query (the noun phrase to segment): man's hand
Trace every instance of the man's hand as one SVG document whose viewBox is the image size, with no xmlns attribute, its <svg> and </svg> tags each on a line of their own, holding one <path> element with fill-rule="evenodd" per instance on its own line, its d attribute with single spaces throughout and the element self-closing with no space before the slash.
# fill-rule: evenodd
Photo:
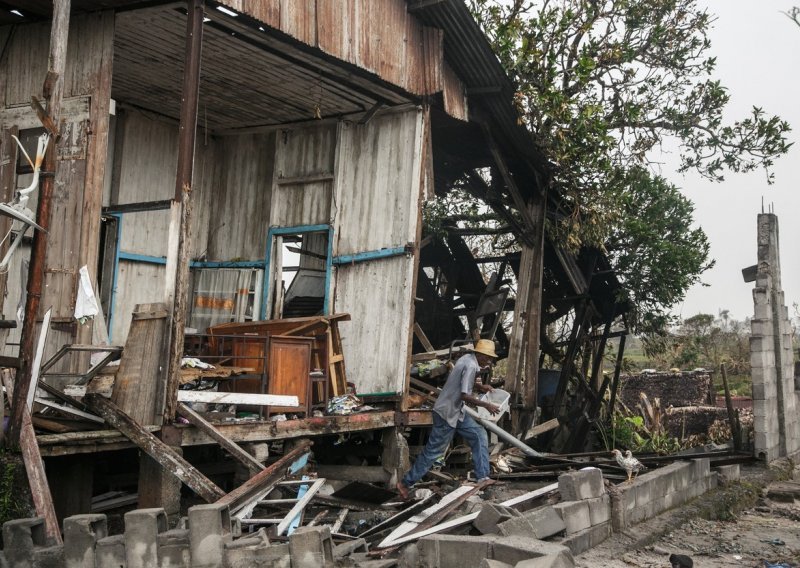
<svg viewBox="0 0 800 568">
<path fill-rule="evenodd" d="M 485 402 L 484 404 L 484 408 L 492 415 L 493 415 L 497 414 L 500 410 L 499 406 L 491 403 Z"/>
</svg>

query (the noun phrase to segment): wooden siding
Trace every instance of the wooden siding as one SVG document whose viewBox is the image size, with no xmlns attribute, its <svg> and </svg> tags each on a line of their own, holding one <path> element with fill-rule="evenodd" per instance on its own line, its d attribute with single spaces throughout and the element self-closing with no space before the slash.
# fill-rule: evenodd
<svg viewBox="0 0 800 568">
<path fill-rule="evenodd" d="M 443 57 L 439 33 L 432 33 L 407 11 L 406 0 L 285 0 L 224 0 L 222 3 L 233 9 L 246 14 L 303 42 L 337 58 L 374 73 L 386 81 L 417 95 L 432 94 L 441 90 L 441 68 Z"/>
<path fill-rule="evenodd" d="M 221 147 L 221 182 L 211 197 L 212 205 L 208 226 L 208 260 L 228 260 L 237 259 L 255 260 L 264 259 L 270 209 L 270 202 L 275 150 L 275 133 L 224 137 Z"/>
<path fill-rule="evenodd" d="M 48 237 L 42 309 L 52 306 L 54 323 L 71 322 L 74 308 L 78 269 L 86 264 L 93 280 L 97 263 L 97 245 L 99 241 L 100 193 L 104 171 L 114 19 L 109 11 L 73 17 L 70 27 L 64 83 L 64 96 L 72 99 L 65 107 L 61 125 L 61 141 L 58 148 L 58 164 L 52 204 L 52 220 Z M 0 104 L 3 108 L 2 129 L 17 126 L 39 127 L 29 106 L 32 94 L 41 97 L 41 87 L 47 71 L 50 23 L 36 23 L 4 29 L 1 33 L 7 41 L 4 56 L 0 64 Z M 81 341 L 91 335 L 91 325 L 80 327 Z M 69 339 L 74 342 L 80 337 L 74 333 Z"/>
<path fill-rule="evenodd" d="M 336 182 L 334 255 L 343 255 L 405 245 L 416 242 L 420 220 L 419 211 L 424 178 L 421 159 L 425 133 L 424 122 L 426 114 L 417 108 L 409 111 L 379 114 L 366 125 L 343 124 L 340 129 Z M 347 359 L 348 379 L 354 381 L 360 393 L 404 393 L 413 311 L 415 259 L 407 255 L 337 267 L 334 288 L 334 310 L 352 314 L 352 322 L 341 327 L 344 352 Z"/>
</svg>

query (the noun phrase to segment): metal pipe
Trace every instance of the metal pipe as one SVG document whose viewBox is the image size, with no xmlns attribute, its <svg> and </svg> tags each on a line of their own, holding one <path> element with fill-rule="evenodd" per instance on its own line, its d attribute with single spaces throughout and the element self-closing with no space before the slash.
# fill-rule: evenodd
<svg viewBox="0 0 800 568">
<path fill-rule="evenodd" d="M 546 455 L 535 451 L 529 446 L 524 443 L 492 422 L 483 418 L 474 410 L 464 404 L 464 409 L 466 413 L 480 423 L 483 427 L 497 435 L 502 440 L 522 450 L 524 454 L 530 457 L 544 458 Z"/>
</svg>

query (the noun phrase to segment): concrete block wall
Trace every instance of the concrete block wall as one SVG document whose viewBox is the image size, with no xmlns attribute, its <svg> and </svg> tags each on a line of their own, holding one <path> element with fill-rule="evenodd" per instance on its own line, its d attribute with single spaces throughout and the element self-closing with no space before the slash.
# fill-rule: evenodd
<svg viewBox="0 0 800 568">
<path fill-rule="evenodd" d="M 781 284 L 778 220 L 774 214 L 759 214 L 758 219 L 757 239 L 758 243 L 758 260 L 755 286 L 753 290 L 754 317 L 751 321 L 751 336 L 750 341 L 753 395 L 754 431 L 754 446 L 756 455 L 768 462 L 781 457 L 796 455 L 800 449 L 800 421 L 797 416 L 797 410 L 800 406 L 800 393 L 795 389 L 794 372 L 794 356 L 792 346 L 792 330 Z"/>
<path fill-rule="evenodd" d="M 602 473 L 598 468 L 591 467 L 561 475 L 558 481 L 562 501 L 553 506 L 566 525 L 565 536 L 560 542 L 576 555 L 596 546 L 612 535 L 610 496 L 606 491 Z"/>
<path fill-rule="evenodd" d="M 689 501 L 716 487 L 718 480 L 716 472 L 710 472 L 710 460 L 706 458 L 689 461 L 675 462 L 659 469 L 639 475 L 632 483 L 625 482 L 617 486 L 611 497 L 611 523 L 614 531 L 622 531 L 632 525 L 654 517 L 660 513 Z"/>
<path fill-rule="evenodd" d="M 7 522 L 3 525 L 4 549 L 0 555 L 0 566 L 4 565 L 3 558 L 11 566 L 23 568 L 155 568 L 159 567 L 180 568 L 256 568 L 262 566 L 291 566 L 289 550 L 295 536 L 290 537 L 290 544 L 270 545 L 264 531 L 233 541 L 233 531 L 228 507 L 211 504 L 191 507 L 188 514 L 188 529 L 167 530 L 166 514 L 163 509 L 138 509 L 125 514 L 125 534 L 108 536 L 106 516 L 98 514 L 74 516 L 64 519 L 64 545 L 53 546 L 46 541 L 43 518 L 21 519 Z M 326 527 L 309 527 L 296 547 L 303 557 L 314 557 L 314 566 L 333 566 L 330 535 Z M 310 564 L 298 561 L 294 566 L 309 566 Z M 320 535 L 308 535 L 316 528 Z"/>
</svg>

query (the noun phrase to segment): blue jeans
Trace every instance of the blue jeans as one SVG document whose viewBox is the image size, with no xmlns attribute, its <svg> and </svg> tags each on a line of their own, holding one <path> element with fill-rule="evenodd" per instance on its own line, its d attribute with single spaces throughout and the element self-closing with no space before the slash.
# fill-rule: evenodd
<svg viewBox="0 0 800 568">
<path fill-rule="evenodd" d="M 405 475 L 402 481 L 407 487 L 411 487 L 427 473 L 436 459 L 443 454 L 456 433 L 466 440 L 472 451 L 475 479 L 482 479 L 488 477 L 490 472 L 489 466 L 488 437 L 485 429 L 468 415 L 453 428 L 435 412 L 432 412 L 433 426 L 427 443 L 423 451 L 417 458 L 411 469 Z"/>
</svg>

